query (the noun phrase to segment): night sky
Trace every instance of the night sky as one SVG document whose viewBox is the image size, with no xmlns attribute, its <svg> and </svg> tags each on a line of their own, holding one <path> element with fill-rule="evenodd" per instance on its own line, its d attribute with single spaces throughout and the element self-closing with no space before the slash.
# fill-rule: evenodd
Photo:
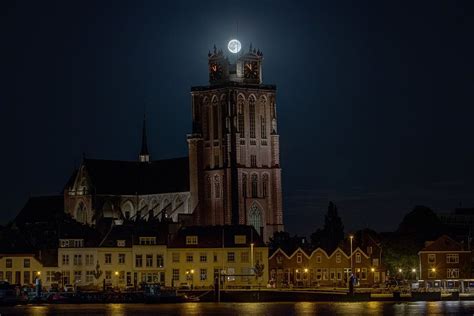
<svg viewBox="0 0 474 316">
<path fill-rule="evenodd" d="M 82 1 L 2 1 L 0 5 L 0 133 L 2 150 L 0 155 L 1 195 L 0 225 L 11 220 L 31 195 L 54 194 L 60 191 L 85 151 L 87 157 L 132 160 L 137 159 L 143 114 L 146 108 L 149 130 L 149 145 L 153 160 L 187 155 L 186 134 L 191 131 L 191 86 L 207 84 L 207 52 L 215 44 L 224 49 L 228 40 L 237 37 L 246 51 L 251 43 L 264 52 L 263 78 L 265 83 L 277 85 L 277 105 L 283 174 L 285 224 L 289 233 L 308 234 L 322 224 L 328 201 L 335 200 L 347 231 L 367 227 L 382 231 L 395 229 L 405 214 L 418 204 L 426 205 L 438 212 L 447 212 L 459 206 L 474 208 L 474 1 L 349 1 L 306 2 L 278 1 Z"/>
</svg>

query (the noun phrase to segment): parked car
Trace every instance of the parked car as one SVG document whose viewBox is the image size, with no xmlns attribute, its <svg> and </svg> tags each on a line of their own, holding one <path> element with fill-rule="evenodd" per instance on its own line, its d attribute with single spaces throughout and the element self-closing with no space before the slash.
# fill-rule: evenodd
<svg viewBox="0 0 474 316">
<path fill-rule="evenodd" d="M 70 284 L 66 284 L 65 286 L 64 284 L 64 292 L 74 292 L 74 286 Z"/>
</svg>

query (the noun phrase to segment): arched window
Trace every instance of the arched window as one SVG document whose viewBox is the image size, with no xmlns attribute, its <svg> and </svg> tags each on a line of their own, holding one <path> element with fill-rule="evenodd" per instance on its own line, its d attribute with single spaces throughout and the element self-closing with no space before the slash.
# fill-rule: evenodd
<svg viewBox="0 0 474 316">
<path fill-rule="evenodd" d="M 261 133 L 261 137 L 262 139 L 266 139 L 267 138 L 266 125 L 266 99 L 263 95 L 261 98 L 260 96 L 260 112 L 261 114 L 260 119 Z"/>
<path fill-rule="evenodd" d="M 241 95 L 239 95 L 238 98 L 238 128 L 240 135 L 241 139 L 245 137 L 245 125 L 244 106 L 244 97 Z"/>
<path fill-rule="evenodd" d="M 104 218 L 113 218 L 115 214 L 114 213 L 113 206 L 112 204 L 108 199 L 104 204 L 102 208 L 102 213 Z"/>
<path fill-rule="evenodd" d="M 208 100 L 207 98 L 204 98 L 203 103 L 203 115 L 202 122 L 204 129 L 204 138 L 205 140 L 209 140 L 210 136 L 209 137 L 210 131 L 210 113 L 209 109 Z"/>
<path fill-rule="evenodd" d="M 209 175 L 206 179 L 206 196 L 209 200 L 212 196 L 212 188 L 211 179 Z"/>
<path fill-rule="evenodd" d="M 125 218 L 128 219 L 132 218 L 135 214 L 135 211 L 133 205 L 129 200 L 122 205 L 122 211 L 124 215 Z"/>
<path fill-rule="evenodd" d="M 215 98 L 212 103 L 212 108 L 213 114 L 212 112 L 213 120 L 213 139 L 219 139 L 219 127 L 218 108 L 218 102 L 217 98 Z"/>
<path fill-rule="evenodd" d="M 76 221 L 85 224 L 87 223 L 87 213 L 86 208 L 83 202 L 81 200 L 78 205 L 76 209 L 76 213 L 75 215 Z"/>
<path fill-rule="evenodd" d="M 249 225 L 253 226 L 259 233 L 260 231 L 260 227 L 262 227 L 262 216 L 261 211 L 257 204 L 253 204 L 250 209 L 248 217 L 248 221 Z"/>
<path fill-rule="evenodd" d="M 263 197 L 267 197 L 268 193 L 268 175 L 266 174 L 263 175 L 262 184 L 262 195 Z"/>
<path fill-rule="evenodd" d="M 250 138 L 254 138 L 256 137 L 255 128 L 255 97 L 253 96 L 252 95 L 249 99 L 249 120 Z"/>
<path fill-rule="evenodd" d="M 251 177 L 251 189 L 252 197 L 258 197 L 258 178 L 257 174 L 253 174 Z"/>
<path fill-rule="evenodd" d="M 247 176 L 248 175 L 244 174 L 242 176 L 242 193 L 243 197 L 247 197 Z"/>
<path fill-rule="evenodd" d="M 220 198 L 221 196 L 220 178 L 217 174 L 214 178 L 214 186 L 215 194 L 215 198 Z"/>
</svg>

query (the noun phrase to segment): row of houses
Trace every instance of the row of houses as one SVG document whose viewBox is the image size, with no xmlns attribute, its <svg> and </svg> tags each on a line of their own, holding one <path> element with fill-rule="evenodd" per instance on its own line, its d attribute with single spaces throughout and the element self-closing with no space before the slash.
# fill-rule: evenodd
<svg viewBox="0 0 474 316">
<path fill-rule="evenodd" d="M 15 284 L 31 284 L 36 277 L 40 277 L 45 288 L 64 287 L 117 288 L 138 287 L 143 283 L 151 283 L 177 287 L 212 287 L 219 276 L 227 287 L 238 286 L 250 287 L 268 283 L 268 272 L 258 276 L 253 268 L 258 265 L 268 266 L 268 248 L 252 226 L 239 225 L 229 226 L 190 226 L 179 229 L 171 238 L 166 230 L 158 230 L 152 227 L 120 225 L 111 228 L 101 240 L 92 240 L 82 236 L 60 238 L 56 263 L 49 266 L 43 265 L 40 257 L 36 254 L 30 253 L 4 254 L 0 255 L 0 278 Z"/>
<path fill-rule="evenodd" d="M 361 286 L 372 286 L 376 284 L 384 283 L 386 279 L 386 270 L 382 263 L 381 257 L 382 251 L 380 243 L 367 231 L 361 231 L 355 236 L 350 236 L 338 247 L 330 252 L 320 248 L 313 249 L 302 247 L 295 249 L 289 249 L 279 248 L 269 256 L 269 265 L 270 280 L 275 283 L 275 287 L 346 287 L 349 279 L 352 273 L 356 277 L 357 283 Z"/>
</svg>

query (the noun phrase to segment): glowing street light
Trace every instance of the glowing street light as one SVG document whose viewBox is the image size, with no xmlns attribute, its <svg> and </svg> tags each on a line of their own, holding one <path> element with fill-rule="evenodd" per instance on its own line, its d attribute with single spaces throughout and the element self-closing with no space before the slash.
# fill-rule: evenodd
<svg viewBox="0 0 474 316">
<path fill-rule="evenodd" d="M 416 273 L 416 269 L 414 267 L 412 270 L 413 273 Z"/>
<path fill-rule="evenodd" d="M 375 268 L 371 268 L 371 272 L 375 272 Z"/>
<path fill-rule="evenodd" d="M 400 274 L 401 272 L 402 274 L 402 269 L 401 268 L 398 270 Z"/>
</svg>

